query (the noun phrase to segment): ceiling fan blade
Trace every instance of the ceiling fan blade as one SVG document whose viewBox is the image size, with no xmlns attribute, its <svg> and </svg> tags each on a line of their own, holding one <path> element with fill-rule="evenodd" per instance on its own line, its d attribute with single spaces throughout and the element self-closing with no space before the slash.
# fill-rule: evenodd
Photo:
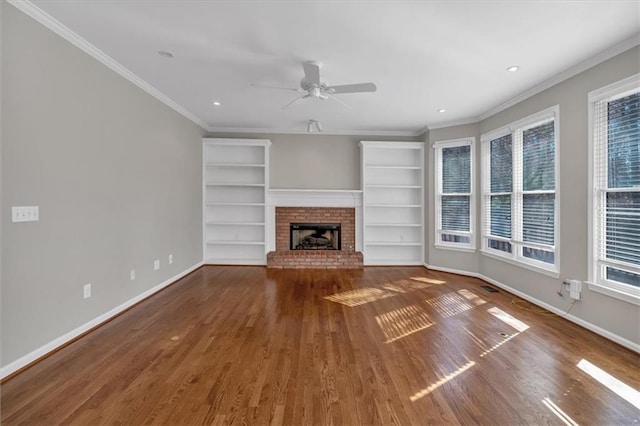
<svg viewBox="0 0 640 426">
<path fill-rule="evenodd" d="M 282 108 L 283 111 L 301 99 L 308 97 L 308 95 L 303 95 L 296 98 L 287 104 L 283 107 Z"/>
<path fill-rule="evenodd" d="M 301 92 L 305 92 L 305 91 L 299 88 L 289 88 L 273 86 L 265 85 L 251 84 L 252 87 L 267 89 L 272 89 L 283 90 Z"/>
<path fill-rule="evenodd" d="M 350 109 L 352 109 L 352 107 L 344 102 L 333 96 L 329 94 L 327 94 L 328 97 L 333 100 L 337 102 Z"/>
<path fill-rule="evenodd" d="M 350 93 L 375 92 L 378 89 L 374 83 L 368 82 L 369 83 L 351 84 L 345 85 L 331 86 L 326 89 L 326 92 L 331 94 Z"/>
<path fill-rule="evenodd" d="M 302 63 L 305 74 L 305 80 L 307 84 L 319 86 L 320 84 L 320 66 L 318 62 L 311 61 L 307 61 Z"/>
</svg>

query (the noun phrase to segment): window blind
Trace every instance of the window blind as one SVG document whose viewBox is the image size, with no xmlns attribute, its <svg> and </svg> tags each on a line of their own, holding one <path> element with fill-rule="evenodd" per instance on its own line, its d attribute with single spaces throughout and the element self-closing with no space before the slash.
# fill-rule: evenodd
<svg viewBox="0 0 640 426">
<path fill-rule="evenodd" d="M 522 163 L 516 162 L 517 173 L 521 175 L 522 195 L 516 199 L 521 203 L 521 239 L 523 246 L 523 256 L 532 259 L 550 264 L 554 264 L 555 222 L 555 134 L 554 119 L 549 119 L 548 121 L 522 131 L 521 155 Z"/>
<path fill-rule="evenodd" d="M 469 140 L 436 144 L 436 171 L 438 175 L 438 185 L 437 189 L 438 219 L 436 226 L 437 236 L 437 243 L 443 243 L 447 245 L 461 245 L 472 246 L 472 156 L 472 146 Z"/>
<path fill-rule="evenodd" d="M 594 106 L 593 124 L 594 128 L 594 177 L 595 191 L 594 210 L 595 238 L 594 245 L 598 281 L 606 281 L 640 287 L 640 92 L 635 88 L 631 93 L 626 93 L 596 102 Z"/>
<path fill-rule="evenodd" d="M 483 249 L 499 255 L 546 269 L 557 270 L 556 240 L 557 231 L 556 192 L 556 147 L 557 106 L 513 124 L 509 128 L 483 140 L 483 152 L 485 169 L 483 175 Z"/>
<path fill-rule="evenodd" d="M 488 233 L 490 237 L 488 241 L 488 246 L 493 249 L 509 253 L 513 252 L 510 241 L 512 233 L 512 203 L 513 181 L 513 158 L 512 135 L 509 134 L 490 141 L 489 153 L 490 179 L 490 197 L 488 205 L 489 211 L 487 216 L 489 220 Z"/>
</svg>

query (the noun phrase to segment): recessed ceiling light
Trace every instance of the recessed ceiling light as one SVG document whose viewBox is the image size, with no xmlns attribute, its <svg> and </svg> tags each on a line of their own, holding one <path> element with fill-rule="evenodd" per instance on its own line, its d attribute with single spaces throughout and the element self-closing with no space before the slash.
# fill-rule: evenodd
<svg viewBox="0 0 640 426">
<path fill-rule="evenodd" d="M 221 104 L 221 103 L 217 101 L 213 101 L 212 104 L 215 106 L 220 106 Z"/>
<path fill-rule="evenodd" d="M 443 113 L 446 112 L 446 109 L 439 109 L 438 111 L 439 113 Z"/>
<path fill-rule="evenodd" d="M 168 58 L 173 58 L 174 56 L 171 52 L 162 50 L 161 50 L 157 52 L 159 53 L 158 54 L 163 57 Z"/>
<path fill-rule="evenodd" d="M 520 67 L 518 66 L 511 66 L 506 69 L 506 70 L 510 72 L 516 72 L 518 71 Z"/>
</svg>

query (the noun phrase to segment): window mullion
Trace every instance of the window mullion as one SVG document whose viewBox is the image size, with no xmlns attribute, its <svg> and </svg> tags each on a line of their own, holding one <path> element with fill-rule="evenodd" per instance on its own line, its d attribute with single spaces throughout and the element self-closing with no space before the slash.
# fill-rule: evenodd
<svg viewBox="0 0 640 426">
<path fill-rule="evenodd" d="M 513 135 L 513 184 L 512 207 L 512 240 L 514 240 L 514 255 L 517 259 L 522 256 L 522 245 L 518 242 L 523 241 L 523 151 L 523 134 L 521 129 L 517 129 Z"/>
<path fill-rule="evenodd" d="M 437 194 L 436 201 L 437 199 L 437 205 L 435 210 L 436 214 L 435 221 L 435 225 L 437 230 L 442 230 L 442 215 L 443 197 L 442 190 L 443 186 L 442 171 L 442 148 L 439 147 L 435 149 L 435 172 L 436 186 L 435 190 Z"/>
<path fill-rule="evenodd" d="M 608 173 L 607 160 L 607 138 L 608 124 L 606 119 L 607 113 L 607 101 L 601 101 L 596 104 L 596 122 L 600 124 L 596 136 L 597 141 L 596 146 L 597 148 L 595 166 L 596 196 L 597 204 L 595 214 L 597 224 L 595 249 L 598 251 L 594 254 L 597 261 L 606 260 L 606 219 L 607 177 Z M 600 280 L 606 279 L 606 267 L 598 262 L 596 276 Z"/>
</svg>

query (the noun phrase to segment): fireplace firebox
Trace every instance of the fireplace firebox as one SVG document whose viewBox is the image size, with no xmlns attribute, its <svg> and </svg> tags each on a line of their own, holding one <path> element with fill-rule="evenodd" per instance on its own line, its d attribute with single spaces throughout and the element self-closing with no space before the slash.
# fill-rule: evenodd
<svg viewBox="0 0 640 426">
<path fill-rule="evenodd" d="M 341 250 L 341 224 L 290 223 L 290 250 Z"/>
</svg>

